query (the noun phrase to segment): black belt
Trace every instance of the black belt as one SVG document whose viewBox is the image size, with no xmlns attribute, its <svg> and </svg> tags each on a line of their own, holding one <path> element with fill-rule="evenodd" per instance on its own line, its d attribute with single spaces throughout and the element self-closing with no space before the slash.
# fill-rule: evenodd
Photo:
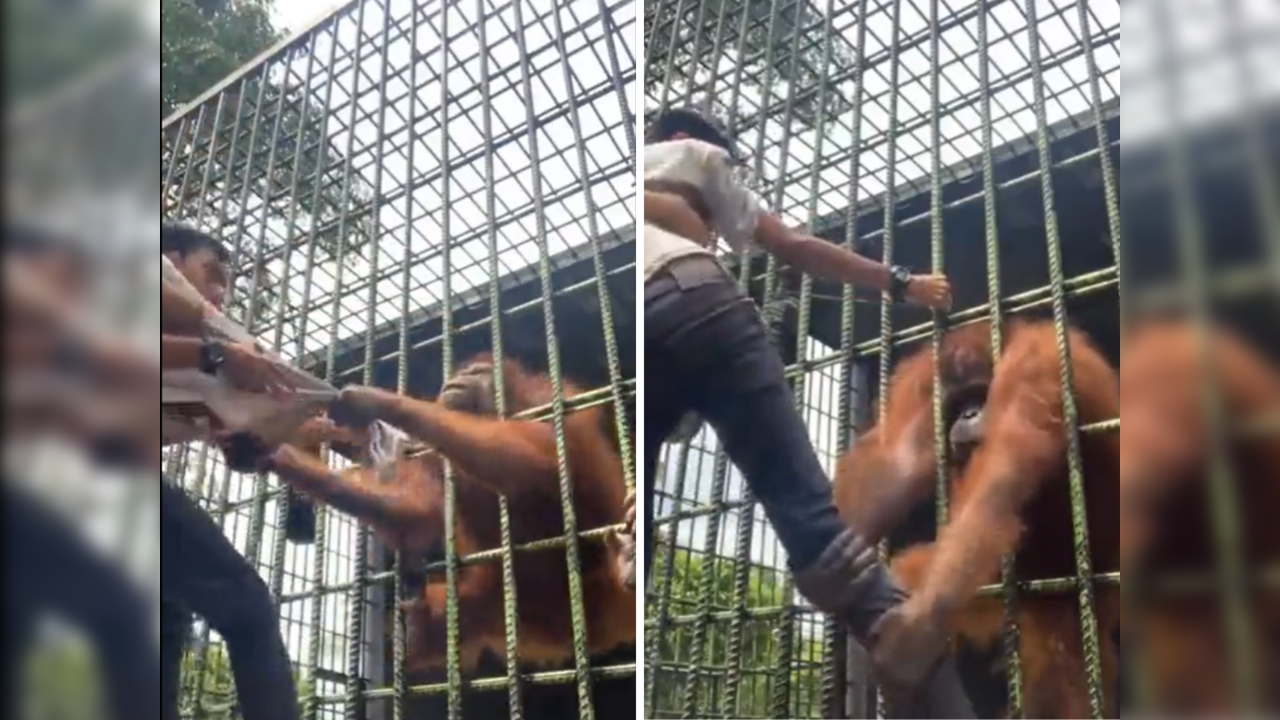
<svg viewBox="0 0 1280 720">
<path fill-rule="evenodd" d="M 650 299 L 670 290 L 671 284 L 681 290 L 687 290 L 709 284 L 735 281 L 726 268 L 712 257 L 700 254 L 677 258 L 656 272 L 645 285 L 645 300 Z"/>
</svg>

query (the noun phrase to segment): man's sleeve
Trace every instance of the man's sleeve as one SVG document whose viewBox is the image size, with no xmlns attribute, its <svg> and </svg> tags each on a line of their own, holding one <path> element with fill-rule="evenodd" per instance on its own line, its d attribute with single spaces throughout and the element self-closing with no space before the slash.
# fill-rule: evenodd
<svg viewBox="0 0 1280 720">
<path fill-rule="evenodd" d="M 719 149 L 706 155 L 706 180 L 703 194 L 710 208 L 714 230 L 736 251 L 742 251 L 750 245 L 755 232 L 759 215 L 762 211 L 762 204 L 759 198 L 742 184 L 736 176 L 727 155 Z"/>
</svg>

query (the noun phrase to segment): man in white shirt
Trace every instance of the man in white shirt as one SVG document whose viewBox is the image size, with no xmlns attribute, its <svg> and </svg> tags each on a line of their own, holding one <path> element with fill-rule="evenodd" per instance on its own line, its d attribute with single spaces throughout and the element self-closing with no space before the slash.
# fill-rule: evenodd
<svg viewBox="0 0 1280 720">
<path fill-rule="evenodd" d="M 222 636 L 228 648 L 241 713 L 246 720 L 297 720 L 301 715 L 289 657 L 280 632 L 277 609 L 268 588 L 252 563 L 238 552 L 221 527 L 178 486 L 162 482 L 160 516 L 162 554 L 161 656 L 160 703 L 163 720 L 177 720 L 180 664 L 193 611 Z M 163 334 L 164 368 L 196 367 L 207 374 L 231 378 L 239 388 L 253 391 L 289 388 L 287 379 L 251 346 Z M 161 251 L 207 302 L 219 311 L 226 295 L 229 253 L 215 238 L 182 224 L 162 224 Z M 237 434 L 220 443 L 228 466 L 241 471 L 250 470 L 275 448 L 262 447 L 250 436 Z M 175 315 L 183 318 L 194 311 L 186 303 L 170 305 L 168 296 L 162 308 L 166 331 Z"/>
<path fill-rule="evenodd" d="M 758 498 L 788 554 L 798 589 L 819 609 L 837 615 L 874 654 L 882 618 L 896 610 L 905 597 L 879 559 L 875 548 L 842 522 L 834 505 L 830 482 L 818 460 L 784 374 L 784 367 L 752 302 L 713 254 L 716 235 L 737 251 L 754 244 L 797 269 L 816 277 L 876 288 L 894 299 L 945 311 L 951 306 L 951 289 L 945 276 L 913 274 L 903 267 L 886 266 L 830 243 L 789 229 L 734 177 L 734 143 L 711 121 L 689 109 L 662 112 L 649 128 L 644 158 L 646 214 L 643 241 L 645 284 L 645 472 L 647 497 L 654 497 L 654 475 L 660 447 L 687 412 L 696 412 L 709 423 Z M 973 717 L 973 710 L 959 685 L 953 662 L 945 659 L 945 638 L 931 638 L 910 663 L 877 664 L 877 673 L 895 704 L 893 717 Z M 646 565 L 652 562 L 652 504 L 645 505 Z"/>
<path fill-rule="evenodd" d="M 7 444 L 53 433 L 82 445 L 91 456 L 119 463 L 145 456 L 146 451 L 123 447 L 147 433 L 148 423 L 132 428 L 118 410 L 112 413 L 88 412 L 93 386 L 125 386 L 119 395 L 140 398 L 140 404 L 127 403 L 135 419 L 155 414 L 155 401 L 147 402 L 147 386 L 155 387 L 159 380 L 158 368 L 149 369 L 121 344 L 80 336 L 72 320 L 82 309 L 93 262 L 84 250 L 57 234 L 30 227 L 6 226 L 4 260 L 8 276 L 5 339 L 6 381 L 11 391 L 5 398 Z M 3 705 L 11 717 L 21 717 L 21 675 L 35 643 L 39 621 L 48 613 L 82 630 L 100 662 L 105 716 L 114 720 L 153 717 L 161 663 L 152 638 L 154 624 L 147 597 L 112 558 L 94 548 L 72 524 L 48 507 L 40 493 L 6 476 L 3 491 L 5 669 L 11 693 Z M 154 437 L 139 444 L 154 447 Z"/>
</svg>

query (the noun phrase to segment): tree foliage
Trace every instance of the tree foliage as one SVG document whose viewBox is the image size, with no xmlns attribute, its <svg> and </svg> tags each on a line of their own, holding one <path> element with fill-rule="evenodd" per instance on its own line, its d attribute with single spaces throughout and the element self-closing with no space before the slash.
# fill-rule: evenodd
<svg viewBox="0 0 1280 720">
<path fill-rule="evenodd" d="M 237 297 L 242 305 L 255 286 L 258 297 L 253 322 L 259 329 L 298 314 L 292 298 L 281 299 L 282 257 L 288 245 L 295 249 L 291 264 L 294 272 L 301 266 L 308 241 L 315 244 L 317 263 L 331 260 L 341 252 L 353 257 L 374 234 L 377 223 L 370 187 L 331 139 L 339 124 L 330 121 L 324 82 L 333 83 L 323 59 L 309 59 L 307 47 L 294 47 L 253 68 L 200 107 L 187 108 L 179 120 L 169 122 L 164 131 L 165 174 L 172 179 L 164 197 L 168 217 L 229 226 L 241 250 Z M 193 101 L 281 40 L 283 34 L 272 25 L 270 0 L 204 0 L 162 0 L 162 114 L 169 115 Z M 312 77 L 304 77 L 310 64 Z"/>
<path fill-rule="evenodd" d="M 732 657 L 729 646 L 732 621 L 715 619 L 708 622 L 702 656 L 698 664 L 700 681 L 697 708 L 704 710 L 719 710 L 730 668 L 739 668 L 741 681 L 738 709 L 729 709 L 728 717 L 772 717 L 773 688 L 778 675 L 778 637 L 782 616 L 774 614 L 743 620 L 740 655 Z M 706 601 L 714 611 L 722 612 L 734 608 L 737 563 L 733 558 L 713 557 L 678 547 L 672 554 L 672 581 L 664 586 L 666 551 L 657 549 L 651 576 L 655 586 L 671 597 L 670 612 L 673 616 L 695 615 Z M 653 669 L 657 690 L 655 717 L 680 717 L 689 677 L 684 670 L 671 667 L 691 664 L 696 627 L 682 623 L 671 627 L 659 638 L 658 658 L 663 667 Z M 790 675 L 792 708 L 818 708 L 821 700 L 820 663 L 823 657 L 822 635 L 800 631 L 798 621 Z M 776 610 L 792 602 L 784 596 L 785 573 L 781 570 L 752 566 L 748 573 L 745 607 L 749 610 Z M 703 593 L 704 573 L 710 562 L 712 577 L 710 598 Z M 658 603 L 649 602 L 646 609 L 651 617 L 657 612 Z"/>
<path fill-rule="evenodd" d="M 182 657 L 181 674 L 183 686 L 180 696 L 180 714 L 184 717 L 201 717 L 207 720 L 235 720 L 238 716 L 235 712 L 235 684 L 229 656 L 224 645 L 217 643 L 208 645 L 202 664 L 197 652 L 188 652 Z M 294 668 L 294 682 L 302 700 L 306 695 L 305 674 Z"/>
</svg>

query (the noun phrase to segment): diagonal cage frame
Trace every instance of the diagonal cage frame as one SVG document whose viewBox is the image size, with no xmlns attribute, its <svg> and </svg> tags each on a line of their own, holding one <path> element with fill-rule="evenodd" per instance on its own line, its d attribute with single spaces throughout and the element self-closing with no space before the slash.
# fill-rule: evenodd
<svg viewBox="0 0 1280 720">
<path fill-rule="evenodd" d="M 913 344 L 938 342 L 945 327 L 1030 313 L 1051 314 L 1064 355 L 1067 322 L 1082 325 L 1119 362 L 1121 260 L 1137 248 L 1171 256 L 1175 243 L 1121 227 L 1119 188 L 1119 5 L 1113 2 L 856 0 L 848 2 L 666 0 L 646 5 L 644 111 L 695 104 L 725 119 L 768 206 L 789 223 L 873 257 L 950 274 L 958 289 L 957 311 L 945 320 L 885 306 L 752 255 L 725 258 L 759 302 L 782 355 L 816 449 L 829 469 L 869 418 L 871 396 L 883 396 L 893 364 Z M 659 474 L 655 527 L 661 528 L 646 616 L 646 717 L 874 717 L 878 709 L 861 653 L 834 624 L 815 615 L 789 588 L 776 542 L 754 509 L 753 498 L 709 431 L 667 448 Z M 1119 585 L 1118 573 L 1094 573 L 1088 559 L 1078 432 L 1120 432 L 1120 419 L 1078 427 L 1072 393 L 1065 392 L 1077 568 L 1073 577 L 1016 584 L 1007 560 L 1002 584 L 984 590 L 1006 597 L 1005 684 L 990 691 L 1015 718 L 1023 712 L 1015 599 L 1030 592 L 1076 593 L 1080 601 L 1090 705 L 1096 717 L 1103 711 L 1093 592 L 1096 586 Z M 1275 289 L 1279 275 L 1266 275 L 1280 241 L 1266 189 L 1276 187 L 1265 140 L 1257 132 L 1252 152 L 1234 160 L 1248 169 L 1250 206 L 1236 210 L 1259 220 L 1251 235 L 1262 240 L 1252 263 L 1210 276 L 1197 290 L 1206 299 Z M 1125 272 L 1141 304 L 1163 305 L 1185 284 L 1162 264 L 1163 273 Z M 1130 131 L 1138 168 L 1169 133 L 1144 125 Z M 1137 198 L 1168 182 L 1147 172 L 1132 186 Z M 946 519 L 945 459 L 940 457 L 937 524 Z M 1237 9 L 1235 48 L 1251 48 L 1243 12 Z M 1243 74 L 1257 58 L 1227 48 Z M 941 401 L 935 380 L 935 428 L 940 428 Z M 1068 361 L 1062 387 L 1073 387 Z"/>
<path fill-rule="evenodd" d="M 514 547 L 504 501 L 502 546 L 464 557 L 455 550 L 454 478 L 447 479 L 444 561 L 425 569 L 448 574 L 449 656 L 445 683 L 416 689 L 407 686 L 403 618 L 394 609 L 404 597 L 402 561 L 386 564 L 363 526 L 320 508 L 311 545 L 293 545 L 284 532 L 297 499 L 270 477 L 232 474 L 204 445 L 176 449 L 166 461 L 167 473 L 204 501 L 245 554 L 262 568 L 282 611 L 282 628 L 300 671 L 306 717 L 406 717 L 415 698 L 441 698 L 430 716 L 460 718 L 474 695 L 496 696 L 509 717 L 538 717 L 525 703 L 530 688 L 566 687 L 574 717 L 596 717 L 599 682 L 634 683 L 635 661 L 587 657 L 581 580 L 570 572 L 574 662 L 566 669 L 534 672 L 516 661 L 514 566 L 526 552 L 560 552 L 577 569 L 579 539 L 599 537 L 609 528 L 575 528 L 562 427 L 566 414 L 593 405 L 611 405 L 627 483 L 634 477 L 629 419 L 634 402 L 634 226 L 629 179 L 634 175 L 632 96 L 636 73 L 630 39 L 635 21 L 633 6 L 620 2 L 355 0 L 277 46 L 165 121 L 162 128 L 162 199 L 166 215 L 223 237 L 233 248 L 232 311 L 281 355 L 340 386 L 357 381 L 430 398 L 459 363 L 481 350 L 545 369 L 555 390 L 554 402 L 531 413 L 557 428 L 566 536 Z M 494 677 L 463 677 L 459 668 L 456 575 L 475 562 L 502 564 L 508 661 Z M 228 679 L 207 628 L 201 628 L 187 672 L 185 700 L 196 717 L 229 710 Z M 561 375 L 597 389 L 565 400 Z"/>
</svg>

